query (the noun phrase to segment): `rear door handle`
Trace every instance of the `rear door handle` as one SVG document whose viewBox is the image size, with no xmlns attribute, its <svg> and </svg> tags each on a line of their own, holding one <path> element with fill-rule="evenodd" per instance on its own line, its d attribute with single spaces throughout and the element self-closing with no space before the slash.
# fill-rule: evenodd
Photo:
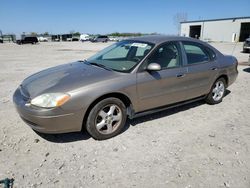
<svg viewBox="0 0 250 188">
<path fill-rule="evenodd" d="M 179 78 L 185 77 L 186 74 L 179 73 L 181 74 L 177 74 L 176 77 Z"/>
</svg>

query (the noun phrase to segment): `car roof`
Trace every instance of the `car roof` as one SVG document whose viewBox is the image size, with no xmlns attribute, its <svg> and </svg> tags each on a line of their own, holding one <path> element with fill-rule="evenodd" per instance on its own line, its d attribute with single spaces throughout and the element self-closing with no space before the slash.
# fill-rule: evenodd
<svg viewBox="0 0 250 188">
<path fill-rule="evenodd" d="M 146 35 L 146 36 L 130 38 L 126 40 L 133 40 L 138 41 L 151 43 L 155 44 L 159 44 L 170 41 L 178 41 L 183 40 L 181 41 L 186 41 L 201 42 L 200 40 L 187 37 L 174 36 L 164 35 Z"/>
<path fill-rule="evenodd" d="M 187 37 L 176 36 L 164 35 L 147 35 L 145 36 L 132 38 L 126 39 L 129 40 L 141 42 L 146 42 L 154 44 L 157 46 L 163 43 L 171 41 L 186 41 L 195 42 L 203 45 L 210 48 L 211 49 L 216 53 L 222 55 L 218 50 L 206 42 L 202 41 L 198 39 Z"/>
</svg>

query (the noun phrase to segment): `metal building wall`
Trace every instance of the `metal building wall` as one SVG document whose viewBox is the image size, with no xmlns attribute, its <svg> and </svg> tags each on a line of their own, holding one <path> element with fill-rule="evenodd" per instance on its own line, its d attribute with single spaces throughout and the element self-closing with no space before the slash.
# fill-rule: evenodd
<svg viewBox="0 0 250 188">
<path fill-rule="evenodd" d="M 207 21 L 195 22 L 191 22 L 181 23 L 181 35 L 184 36 L 189 36 L 190 28 L 190 26 L 199 25 L 201 25 L 201 32 L 200 39 L 203 40 L 217 41 L 224 42 L 232 42 L 233 36 L 235 34 L 236 34 L 235 39 L 235 41 L 238 41 L 240 36 L 241 23 L 248 22 L 250 22 L 250 18 L 246 18 L 248 19 L 237 19 L 223 20 Z"/>
<path fill-rule="evenodd" d="M 190 26 L 202 25 L 201 26 L 201 35 L 200 39 L 201 38 L 203 37 L 202 33 L 203 27 L 203 22 L 192 22 L 190 23 L 181 23 L 181 36 L 189 37 L 190 30 Z"/>
</svg>

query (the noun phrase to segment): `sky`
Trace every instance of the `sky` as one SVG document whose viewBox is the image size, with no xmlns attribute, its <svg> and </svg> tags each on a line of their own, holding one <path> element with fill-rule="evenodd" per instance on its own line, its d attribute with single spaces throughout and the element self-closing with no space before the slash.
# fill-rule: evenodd
<svg viewBox="0 0 250 188">
<path fill-rule="evenodd" d="M 68 33 L 73 31 L 82 33 L 101 34 L 105 34 L 115 32 L 132 32 L 151 33 L 155 32 L 163 34 L 177 34 L 178 30 L 174 22 L 174 16 L 178 14 L 186 14 L 189 21 L 193 20 L 238 17 L 250 16 L 250 0 L 209 0 L 205 1 L 199 0 L 126 0 L 122 1 L 116 0 L 45 0 L 41 1 L 37 0 L 1 0 L 0 9 L 0 30 L 5 34 L 9 33 L 20 34 L 23 32 L 32 32 L 41 33 L 48 32 L 54 34 Z"/>
</svg>

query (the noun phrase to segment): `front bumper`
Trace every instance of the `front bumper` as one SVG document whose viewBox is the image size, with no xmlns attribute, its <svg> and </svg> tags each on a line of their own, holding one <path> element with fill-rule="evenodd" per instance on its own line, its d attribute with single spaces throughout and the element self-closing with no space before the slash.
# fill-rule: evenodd
<svg viewBox="0 0 250 188">
<path fill-rule="evenodd" d="M 44 133 L 61 133 L 72 132 L 81 131 L 82 127 L 83 115 L 82 111 L 70 112 L 68 112 L 64 111 L 61 107 L 57 108 L 45 109 L 36 107 L 29 105 L 25 105 L 28 103 L 28 99 L 24 97 L 21 93 L 20 88 L 18 88 L 15 92 L 13 96 L 13 101 L 15 105 L 17 111 L 22 119 L 33 129 L 39 132 Z"/>
</svg>

